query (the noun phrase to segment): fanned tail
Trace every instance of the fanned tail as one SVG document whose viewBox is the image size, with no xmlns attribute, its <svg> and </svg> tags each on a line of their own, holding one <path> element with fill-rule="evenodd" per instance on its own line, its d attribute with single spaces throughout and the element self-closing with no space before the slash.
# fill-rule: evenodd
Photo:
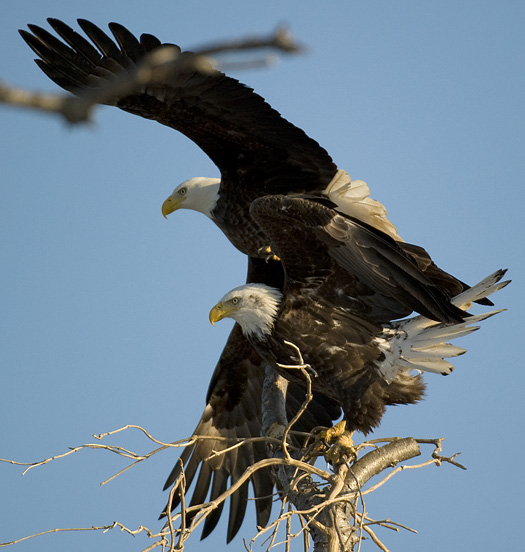
<svg viewBox="0 0 525 552">
<path fill-rule="evenodd" d="M 390 328 L 386 328 L 383 337 L 378 340 L 378 344 L 385 353 L 385 358 L 378 368 L 387 381 L 391 382 L 401 371 L 417 370 L 447 375 L 453 371 L 454 366 L 445 359 L 460 356 L 467 350 L 446 342 L 469 334 L 480 328 L 476 324 L 507 309 L 500 309 L 476 315 L 470 316 L 460 323 L 448 324 L 438 323 L 421 315 L 408 319 L 393 323 Z M 511 280 L 500 281 L 507 270 L 498 270 L 475 285 L 453 298 L 451 302 L 462 309 L 467 310 L 473 302 L 482 299 L 506 286 Z"/>
</svg>

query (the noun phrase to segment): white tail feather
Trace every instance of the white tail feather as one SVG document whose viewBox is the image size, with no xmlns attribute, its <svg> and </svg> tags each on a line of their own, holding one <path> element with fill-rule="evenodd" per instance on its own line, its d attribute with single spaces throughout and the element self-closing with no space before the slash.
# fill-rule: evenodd
<svg viewBox="0 0 525 552">
<path fill-rule="evenodd" d="M 370 190 L 368 186 L 364 181 L 358 180 L 352 181 L 348 173 L 342 170 L 338 170 L 335 176 L 324 191 L 331 201 L 337 204 L 339 210 L 343 213 L 358 219 L 384 232 L 397 241 L 403 241 L 397 232 L 396 227 L 387 219 L 387 211 L 383 204 L 376 200 L 370 198 Z"/>
<path fill-rule="evenodd" d="M 480 328 L 474 325 L 506 309 L 500 309 L 468 317 L 463 322 L 451 324 L 443 324 L 429 319 L 421 315 L 408 319 L 392 323 L 390 327 L 384 329 L 383 336 L 375 340 L 386 357 L 378 366 L 379 371 L 389 383 L 402 371 L 418 370 L 446 375 L 450 374 L 454 368 L 445 358 L 451 358 L 464 354 L 466 350 L 446 342 L 469 334 Z M 506 286 L 510 281 L 499 282 L 506 271 L 499 270 L 469 289 L 456 296 L 451 302 L 466 311 L 474 301 L 484 298 Z"/>
<path fill-rule="evenodd" d="M 510 280 L 499 282 L 506 272 L 506 270 L 500 269 L 487 277 L 477 284 L 466 290 L 452 299 L 451 302 L 464 310 L 468 310 L 473 302 L 486 297 L 495 292 L 507 286 L 510 282 Z"/>
<path fill-rule="evenodd" d="M 411 358 L 420 359 L 426 359 L 435 357 L 444 358 L 449 358 L 461 355 L 465 353 L 467 350 L 447 343 L 438 343 L 438 344 L 420 348 L 418 349 L 412 347 L 411 354 Z"/>
</svg>

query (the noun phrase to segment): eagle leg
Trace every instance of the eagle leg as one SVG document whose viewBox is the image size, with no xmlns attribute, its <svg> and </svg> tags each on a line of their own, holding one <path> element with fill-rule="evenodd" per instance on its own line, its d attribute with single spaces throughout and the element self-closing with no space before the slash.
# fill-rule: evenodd
<svg viewBox="0 0 525 552">
<path fill-rule="evenodd" d="M 342 420 L 330 428 L 320 431 L 312 444 L 311 449 L 315 455 L 323 454 L 327 462 L 334 466 L 338 465 L 344 462 L 353 462 L 357 456 L 357 452 L 352 439 L 353 431 L 351 432 L 346 430 L 346 420 Z"/>
<path fill-rule="evenodd" d="M 259 254 L 261 254 L 267 263 L 271 261 L 279 261 L 281 260 L 278 256 L 273 253 L 270 245 L 264 247 L 262 247 L 258 250 Z"/>
</svg>

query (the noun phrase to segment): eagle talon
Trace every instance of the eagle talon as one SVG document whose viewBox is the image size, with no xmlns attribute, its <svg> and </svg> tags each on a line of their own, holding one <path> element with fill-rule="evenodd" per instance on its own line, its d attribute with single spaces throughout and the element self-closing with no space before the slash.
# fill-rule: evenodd
<svg viewBox="0 0 525 552">
<path fill-rule="evenodd" d="M 279 263 L 281 259 L 271 251 L 271 246 L 264 246 L 266 247 L 262 247 L 258 250 L 259 254 L 262 254 L 264 258 L 266 263 L 270 262 L 271 261 L 279 261 Z"/>
<path fill-rule="evenodd" d="M 356 458 L 357 453 L 352 440 L 353 431 L 351 432 L 346 430 L 346 420 L 342 420 L 331 428 L 325 429 L 318 433 L 314 441 L 311 446 L 311 455 L 318 456 L 322 454 L 327 462 L 334 466 L 346 461 L 352 461 Z"/>
<path fill-rule="evenodd" d="M 357 456 L 357 452 L 353 444 L 352 436 L 353 432 L 345 431 L 336 441 L 333 445 L 327 452 L 325 456 L 326 461 L 335 466 L 344 462 L 353 462 Z"/>
</svg>

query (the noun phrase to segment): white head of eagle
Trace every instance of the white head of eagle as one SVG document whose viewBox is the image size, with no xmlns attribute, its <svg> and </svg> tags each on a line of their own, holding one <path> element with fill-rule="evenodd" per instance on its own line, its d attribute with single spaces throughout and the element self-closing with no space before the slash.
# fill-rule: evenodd
<svg viewBox="0 0 525 552">
<path fill-rule="evenodd" d="M 215 207 L 219 196 L 219 190 L 221 181 L 219 178 L 195 177 L 181 183 L 165 201 L 162 206 L 162 213 L 164 217 L 178 209 L 188 209 L 200 212 L 211 218 L 211 213 Z"/>
<path fill-rule="evenodd" d="M 243 333 L 247 336 L 262 338 L 271 333 L 283 295 L 278 289 L 262 284 L 253 283 L 240 286 L 230 291 L 211 309 L 209 317 L 212 324 L 226 317 L 230 317 L 240 324 Z"/>
</svg>

